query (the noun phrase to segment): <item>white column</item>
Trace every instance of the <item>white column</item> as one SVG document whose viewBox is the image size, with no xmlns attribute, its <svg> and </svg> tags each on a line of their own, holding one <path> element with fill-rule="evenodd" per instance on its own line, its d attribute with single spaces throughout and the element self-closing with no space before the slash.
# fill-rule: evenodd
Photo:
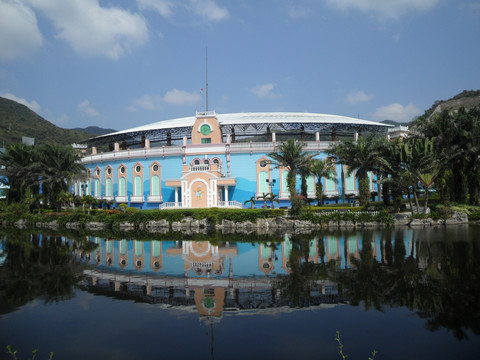
<svg viewBox="0 0 480 360">
<path fill-rule="evenodd" d="M 178 203 L 178 187 L 175 187 L 175 203 Z"/>
<path fill-rule="evenodd" d="M 321 133 L 317 132 L 315 134 L 316 141 L 319 142 L 320 140 L 320 134 Z"/>
<path fill-rule="evenodd" d="M 224 186 L 225 196 L 225 197 L 224 201 L 227 202 L 228 202 L 228 186 Z"/>
</svg>

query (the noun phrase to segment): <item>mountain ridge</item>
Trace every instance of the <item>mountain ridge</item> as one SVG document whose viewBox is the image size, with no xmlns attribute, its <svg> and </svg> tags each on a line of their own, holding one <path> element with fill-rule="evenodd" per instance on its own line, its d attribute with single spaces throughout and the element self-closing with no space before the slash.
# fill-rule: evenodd
<svg viewBox="0 0 480 360">
<path fill-rule="evenodd" d="M 6 147 L 9 145 L 22 142 L 22 137 L 29 137 L 35 139 L 35 144 L 50 143 L 65 145 L 75 143 L 98 135 L 102 129 L 97 127 L 89 127 L 85 129 L 93 128 L 94 132 L 90 133 L 84 129 L 70 129 L 60 128 L 42 117 L 26 106 L 15 101 L 6 98 L 0 97 L 0 147 Z M 106 133 L 111 129 L 105 129 Z"/>
</svg>

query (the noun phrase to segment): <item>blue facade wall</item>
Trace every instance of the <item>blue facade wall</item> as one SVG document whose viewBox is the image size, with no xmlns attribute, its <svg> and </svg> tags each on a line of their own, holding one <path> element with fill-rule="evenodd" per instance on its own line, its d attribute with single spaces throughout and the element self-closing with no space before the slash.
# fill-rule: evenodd
<svg viewBox="0 0 480 360">
<path fill-rule="evenodd" d="M 163 202 L 175 202 L 175 188 L 165 186 L 165 180 L 181 179 L 183 172 L 182 155 L 161 158 L 138 158 L 113 161 L 109 163 L 105 162 L 85 165 L 92 175 L 89 185 L 89 194 L 94 196 L 94 182 L 93 175 L 97 166 L 101 170 L 100 181 L 102 198 L 106 193 L 106 186 L 105 173 L 108 166 L 112 167 L 112 194 L 114 198 L 118 196 L 118 170 L 121 165 L 125 166 L 127 170 L 127 195 L 129 199 L 134 193 L 134 167 L 137 163 L 143 166 L 143 194 L 145 201 L 141 203 L 131 203 L 127 205 L 147 209 L 158 208 L 161 202 L 147 202 L 147 197 L 150 193 L 150 167 L 155 161 L 161 166 L 161 193 Z M 230 157 L 230 177 L 236 179 L 236 185 L 228 187 L 228 199 L 242 203 L 257 194 L 257 171 L 256 164 L 259 159 L 267 155 L 267 153 L 232 153 Z M 340 195 L 338 199 L 326 199 L 324 203 L 331 203 L 340 202 L 343 191 L 342 184 L 342 165 L 337 164 L 335 168 L 336 174 L 337 190 Z M 281 185 L 280 170 L 272 165 L 270 169 L 270 178 L 276 180 L 272 188 L 272 193 L 279 194 Z M 210 160 L 218 158 L 222 167 L 222 173 L 228 177 L 227 158 L 225 154 L 207 154 Z M 199 159 L 201 163 L 206 156 L 200 153 L 196 155 L 190 155 L 185 158 L 189 166 L 194 159 Z M 286 207 L 290 205 L 288 201 L 282 200 L 277 206 Z M 321 159 L 326 158 L 326 153 L 320 153 L 315 157 Z M 300 177 L 297 177 L 297 189 L 300 193 Z M 263 201 L 257 201 L 255 207 L 263 207 Z M 178 189 L 178 202 L 182 199 L 181 189 Z M 358 184 L 354 184 L 358 190 Z M 247 203 L 246 207 L 251 206 Z"/>
</svg>

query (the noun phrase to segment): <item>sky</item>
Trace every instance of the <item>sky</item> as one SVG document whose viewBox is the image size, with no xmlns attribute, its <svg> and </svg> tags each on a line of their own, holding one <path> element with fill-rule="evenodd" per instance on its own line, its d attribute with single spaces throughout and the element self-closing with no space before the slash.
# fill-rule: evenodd
<svg viewBox="0 0 480 360">
<path fill-rule="evenodd" d="M 333 114 L 378 121 L 387 119 L 406 122 L 422 114 L 437 100 L 445 100 L 464 90 L 480 89 L 480 0 L 0 0 L 0 96 L 20 102 L 56 125 L 65 128 L 95 126 L 122 130 L 163 120 L 191 116 L 206 110 L 207 68 L 208 72 L 208 109 L 221 113 L 282 111 Z"/>
</svg>

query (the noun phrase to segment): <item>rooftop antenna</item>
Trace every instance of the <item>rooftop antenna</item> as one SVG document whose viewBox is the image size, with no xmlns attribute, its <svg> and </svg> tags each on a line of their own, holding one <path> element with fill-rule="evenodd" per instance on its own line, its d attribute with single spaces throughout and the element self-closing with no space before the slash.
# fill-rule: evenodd
<svg viewBox="0 0 480 360">
<path fill-rule="evenodd" d="M 209 111 L 208 106 L 208 47 L 206 47 L 206 112 L 208 112 Z"/>
</svg>

